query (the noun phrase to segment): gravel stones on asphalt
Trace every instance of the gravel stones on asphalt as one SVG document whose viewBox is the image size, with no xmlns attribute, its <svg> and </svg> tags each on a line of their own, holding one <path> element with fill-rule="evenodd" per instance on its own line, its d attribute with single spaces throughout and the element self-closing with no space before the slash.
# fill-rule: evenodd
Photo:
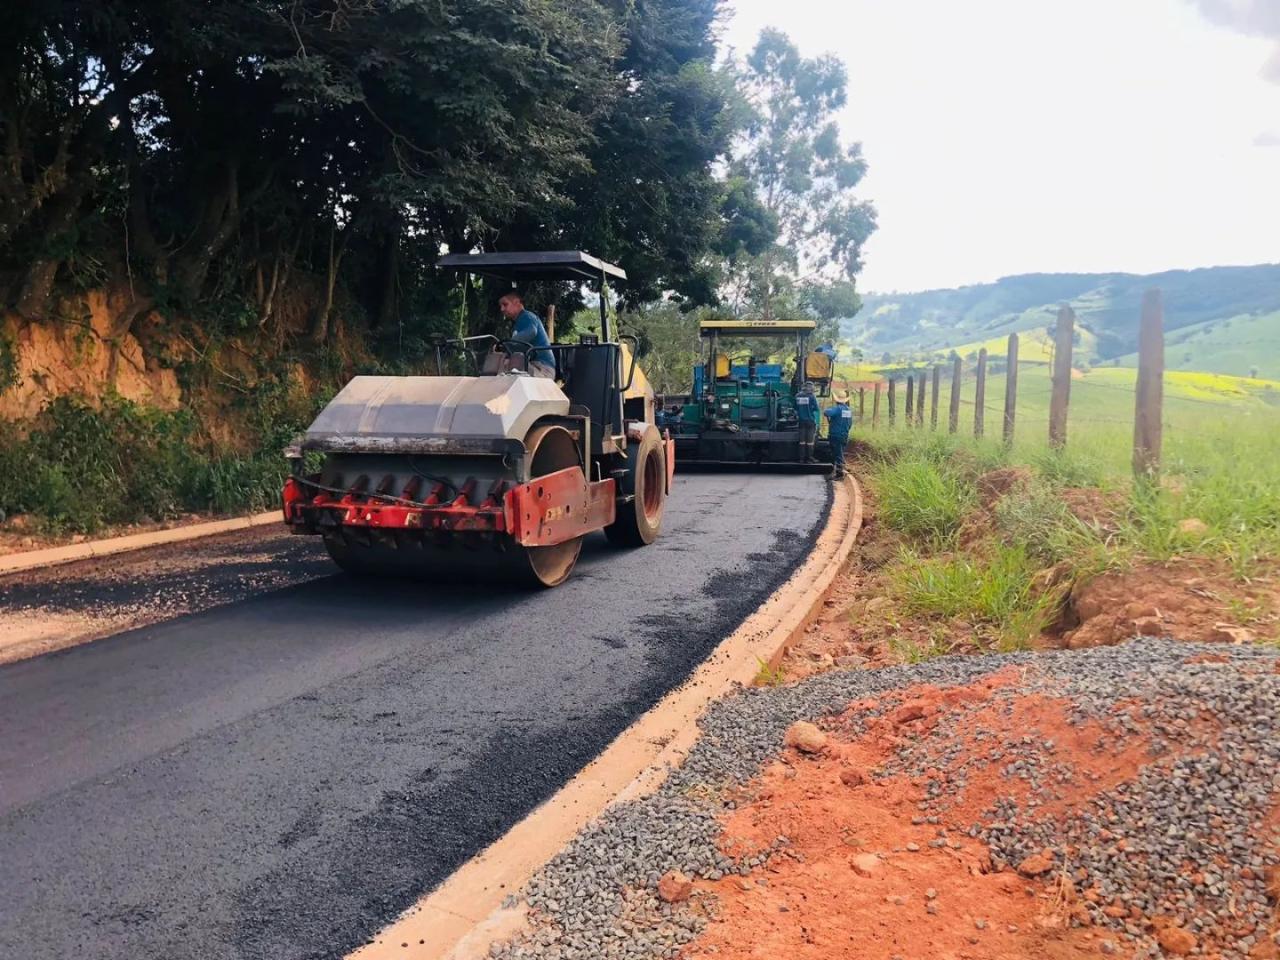
<svg viewBox="0 0 1280 960">
<path fill-rule="evenodd" d="M 59 624 L 52 647 L 60 647 L 73 638 L 86 638 L 170 619 L 301 583 L 333 573 L 332 563 L 318 542 L 290 534 L 281 527 L 259 527 L 66 564 L 0 576 L 0 611 L 33 624 L 53 620 Z M 15 623 L 0 623 L 0 631 L 21 632 Z"/>
<path fill-rule="evenodd" d="M 1059 884 L 1073 904 L 1074 922 L 1097 925 L 1129 954 L 1148 958 L 1215 949 L 1224 960 L 1243 960 L 1266 938 L 1280 879 L 1280 831 L 1268 817 L 1280 788 L 1280 651 L 1258 647 L 1210 647 L 1144 639 L 1120 646 L 1073 652 L 942 658 L 913 666 L 823 674 L 792 686 L 744 690 L 713 705 L 701 721 L 702 736 L 686 760 L 652 797 L 614 807 L 584 831 L 531 881 L 524 894 L 533 915 L 533 933 L 491 951 L 500 960 L 674 957 L 715 915 L 714 897 L 695 888 L 687 902 L 664 902 L 658 884 L 669 871 L 710 880 L 751 871 L 787 848 L 786 837 L 740 858 L 727 856 L 717 845 L 722 817 L 736 788 L 754 777 L 786 740 L 801 748 L 793 725 L 840 713 L 854 701 L 873 701 L 842 718 L 843 728 L 856 738 L 874 718 L 917 720 L 929 711 L 921 703 L 889 695 L 916 685 L 962 686 L 1012 666 L 1022 668 L 1020 682 L 996 689 L 995 702 L 1035 693 L 1070 700 L 1070 724 L 1099 723 L 1115 741 L 1097 744 L 1103 752 L 1133 737 L 1149 744 L 1137 774 L 1054 816 L 1042 811 L 1072 782 L 1073 771 L 1056 759 L 1058 744 L 1027 729 L 972 733 L 978 746 L 961 744 L 966 708 L 957 708 L 925 733 L 906 739 L 891 762 L 867 775 L 921 777 L 927 785 L 917 820 L 934 826 L 967 785 L 965 772 L 974 763 L 991 765 L 1018 790 L 963 828 L 989 845 L 994 866 Z"/>
</svg>

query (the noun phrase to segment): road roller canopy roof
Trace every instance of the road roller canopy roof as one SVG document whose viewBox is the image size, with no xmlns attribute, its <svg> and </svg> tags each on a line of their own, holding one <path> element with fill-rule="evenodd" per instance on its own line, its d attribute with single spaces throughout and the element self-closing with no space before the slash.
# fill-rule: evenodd
<svg viewBox="0 0 1280 960">
<path fill-rule="evenodd" d="M 623 269 L 581 251 L 539 251 L 535 252 L 510 252 L 467 254 L 447 254 L 439 259 L 438 266 L 444 269 L 493 277 L 514 282 L 536 280 L 569 281 L 600 281 L 603 277 L 626 281 L 627 275 Z"/>
<path fill-rule="evenodd" d="M 700 333 L 701 337 L 722 336 L 780 336 L 811 332 L 816 328 L 816 322 L 812 320 L 703 320 L 700 325 Z"/>
</svg>

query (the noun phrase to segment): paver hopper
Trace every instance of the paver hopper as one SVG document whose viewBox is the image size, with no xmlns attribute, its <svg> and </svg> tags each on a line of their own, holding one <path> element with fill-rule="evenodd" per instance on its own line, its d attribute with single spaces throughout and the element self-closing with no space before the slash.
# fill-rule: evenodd
<svg viewBox="0 0 1280 960">
<path fill-rule="evenodd" d="M 285 519 L 295 533 L 321 535 L 332 558 L 347 572 L 475 581 L 511 580 L 551 587 L 563 582 L 575 567 L 585 535 L 601 529 L 616 544 L 641 547 L 658 537 L 674 469 L 674 443 L 656 427 L 653 394 L 627 343 L 613 340 L 602 290 L 600 337 L 584 336 L 575 344 L 552 344 L 556 379 L 526 373 L 532 344 L 486 337 L 450 342 L 455 349 L 483 352 L 477 376 L 359 376 L 345 386 L 288 452 L 292 469 L 283 494 Z M 451 255 L 440 260 L 441 267 L 515 282 L 535 280 L 603 281 L 626 279 L 622 269 L 577 251 Z M 303 465 L 311 450 L 325 454 L 319 472 L 306 473 Z"/>
</svg>

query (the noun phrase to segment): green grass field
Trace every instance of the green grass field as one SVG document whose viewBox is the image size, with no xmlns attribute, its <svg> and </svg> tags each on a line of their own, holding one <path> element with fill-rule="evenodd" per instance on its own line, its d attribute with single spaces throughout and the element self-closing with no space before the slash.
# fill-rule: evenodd
<svg viewBox="0 0 1280 960">
<path fill-rule="evenodd" d="M 1263 558 L 1280 557 L 1280 383 L 1174 370 L 1165 375 L 1163 479 L 1160 484 L 1134 484 L 1131 467 L 1136 370 L 1100 367 L 1072 380 L 1066 449 L 1059 454 L 1049 447 L 1047 433 L 1051 383 L 1048 368 L 1035 363 L 1020 366 L 1014 445 L 1008 450 L 1000 443 L 1005 387 L 1003 370 L 988 376 L 984 440 L 973 440 L 975 383 L 970 377 L 963 383 L 959 433 L 947 436 L 949 378 L 944 379 L 937 434 L 930 431 L 927 411 L 924 431 L 904 426 L 903 395 L 899 390 L 896 428 L 889 429 L 883 398 L 879 428 L 873 435 L 864 423 L 859 432 L 877 442 L 922 452 L 963 449 L 985 469 L 1012 464 L 1030 464 L 1048 484 L 1124 492 L 1130 508 L 1125 543 L 1145 555 L 1162 560 L 1184 552 L 1226 559 L 1244 576 Z M 1178 530 L 1181 520 L 1200 519 L 1206 530 L 1192 536 Z"/>
<path fill-rule="evenodd" d="M 836 366 L 836 379 L 852 382 L 884 379 L 889 376 L 902 376 L 928 365 L 941 365 L 949 369 L 951 349 L 913 356 L 911 361 L 880 362 L 869 360 L 854 363 L 838 362 Z M 1053 336 L 1046 328 L 1040 328 L 1019 331 L 1019 361 L 1023 364 L 1049 365 L 1053 358 Z M 990 358 L 1001 358 L 1006 355 L 1008 340 L 1007 335 L 964 343 L 954 348 L 970 370 L 975 364 L 980 350 L 986 348 Z M 1080 329 L 1079 344 L 1075 347 L 1074 354 L 1078 362 L 1088 363 L 1096 355 L 1096 338 L 1090 331 Z M 843 341 L 840 345 L 842 354 L 847 356 L 853 347 Z"/>
<path fill-rule="evenodd" d="M 1046 327 L 1019 331 L 1019 363 L 1051 364 L 1053 356 L 1054 338 Z M 986 348 L 990 357 L 1004 357 L 1007 352 L 1008 336 L 1003 336 L 959 345 L 955 350 L 970 366 L 975 362 L 980 349 Z M 1077 364 L 1081 359 L 1089 362 L 1096 354 L 1096 336 L 1086 329 L 1077 328 L 1079 341 L 1073 351 Z"/>
</svg>

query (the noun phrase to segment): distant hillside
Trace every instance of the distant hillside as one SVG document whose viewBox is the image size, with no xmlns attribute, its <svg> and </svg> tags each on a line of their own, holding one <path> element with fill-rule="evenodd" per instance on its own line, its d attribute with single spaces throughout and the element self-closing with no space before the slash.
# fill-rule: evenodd
<svg viewBox="0 0 1280 960">
<path fill-rule="evenodd" d="M 1280 319 L 1280 309 L 1272 312 L 1243 315 L 1184 326 L 1166 336 L 1166 368 L 1172 370 L 1198 370 L 1250 377 L 1259 377 L 1280 380 Z M 1118 358 L 1117 366 L 1137 366 L 1137 354 L 1131 353 Z"/>
<path fill-rule="evenodd" d="M 1280 264 L 1240 267 L 1219 267 L 1145 275 L 1123 274 L 1030 274 L 1003 278 L 994 283 L 900 295 L 867 294 L 860 314 L 842 323 L 842 337 L 863 349 L 868 359 L 930 354 L 992 340 L 1016 331 L 1041 330 L 1053 323 L 1060 303 L 1072 305 L 1082 331 L 1080 346 L 1085 362 L 1127 365 L 1133 363 L 1141 298 L 1146 289 L 1159 286 L 1164 293 L 1169 366 L 1248 376 L 1257 368 L 1259 376 L 1280 379 Z"/>
</svg>

